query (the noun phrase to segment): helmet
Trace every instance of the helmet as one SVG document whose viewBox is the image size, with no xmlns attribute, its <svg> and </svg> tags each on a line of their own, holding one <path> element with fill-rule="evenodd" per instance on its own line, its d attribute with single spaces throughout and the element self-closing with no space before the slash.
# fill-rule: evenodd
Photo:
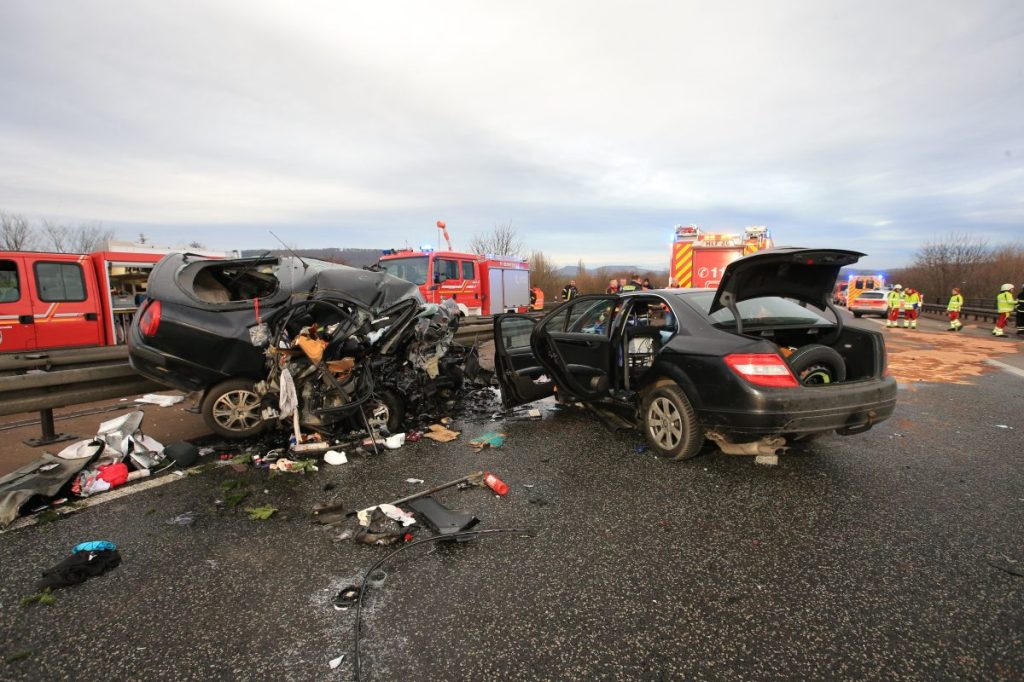
<svg viewBox="0 0 1024 682">
<path fill-rule="evenodd" d="M 1001 286 L 1001 291 L 1010 291 L 1014 288 L 1012 284 L 1010 283 L 1006 283 Z"/>
<path fill-rule="evenodd" d="M 902 285 L 898 284 L 895 284 L 893 288 L 894 290 L 899 291 L 903 289 Z"/>
</svg>

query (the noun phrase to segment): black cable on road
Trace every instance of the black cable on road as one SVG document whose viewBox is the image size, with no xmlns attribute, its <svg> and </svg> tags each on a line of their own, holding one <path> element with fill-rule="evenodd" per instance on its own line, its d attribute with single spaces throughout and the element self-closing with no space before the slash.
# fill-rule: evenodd
<svg viewBox="0 0 1024 682">
<path fill-rule="evenodd" d="M 360 671 L 360 659 L 359 646 L 361 630 L 361 612 L 367 581 L 370 575 L 391 558 L 403 551 L 420 544 L 454 539 L 462 537 L 473 537 L 487 534 L 516 532 L 530 534 L 526 537 L 534 537 L 532 530 L 523 528 L 501 528 L 499 529 L 489 529 L 434 536 L 406 543 L 394 551 L 388 554 L 374 564 L 364 575 L 360 583 L 360 589 L 355 612 L 354 674 L 355 681 L 359 682 L 361 678 Z"/>
</svg>

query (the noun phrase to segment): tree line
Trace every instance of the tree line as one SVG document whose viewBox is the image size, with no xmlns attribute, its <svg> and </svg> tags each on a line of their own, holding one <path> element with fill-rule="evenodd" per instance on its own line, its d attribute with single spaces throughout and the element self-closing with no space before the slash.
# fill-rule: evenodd
<svg viewBox="0 0 1024 682">
<path fill-rule="evenodd" d="M 116 239 L 116 231 L 98 222 L 88 222 L 75 224 L 43 219 L 34 220 L 23 215 L 0 211 L 0 251 L 39 251 L 59 253 L 87 253 L 104 249 L 107 242 Z M 204 249 L 205 245 L 197 241 L 188 243 L 189 248 Z M 149 241 L 145 234 L 140 233 L 137 238 L 138 243 L 144 244 Z"/>
<path fill-rule="evenodd" d="M 946 302 L 953 287 L 960 288 L 965 299 L 994 299 L 1003 283 L 1012 283 L 1019 292 L 1024 280 L 1024 244 L 1018 243 L 1004 244 L 991 244 L 987 239 L 955 233 L 925 243 L 915 254 L 910 266 L 890 272 L 889 283 L 912 287 L 923 292 L 928 302 Z"/>
</svg>

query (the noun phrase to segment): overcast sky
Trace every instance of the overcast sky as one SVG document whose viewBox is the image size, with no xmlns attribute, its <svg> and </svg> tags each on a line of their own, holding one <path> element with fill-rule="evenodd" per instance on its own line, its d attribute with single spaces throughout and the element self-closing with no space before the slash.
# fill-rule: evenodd
<svg viewBox="0 0 1024 682">
<path fill-rule="evenodd" d="M 304 2 L 220 1 L 98 2 L 6 0 L 0 4 L 0 210 L 69 221 L 102 221 L 127 238 L 144 231 L 155 242 L 178 244 L 197 239 L 212 248 L 260 248 L 275 245 L 268 228 L 300 246 L 389 247 L 435 240 L 434 220 L 445 219 L 457 247 L 498 222 L 512 221 L 530 248 L 541 249 L 560 263 L 618 263 L 666 267 L 673 225 L 695 223 L 712 232 L 766 223 L 780 244 L 853 248 L 868 252 L 871 267 L 891 267 L 907 260 L 916 245 L 949 231 L 969 232 L 1000 241 L 1021 240 L 1024 223 L 1024 1 L 867 2 L 596 2 Z"/>
</svg>

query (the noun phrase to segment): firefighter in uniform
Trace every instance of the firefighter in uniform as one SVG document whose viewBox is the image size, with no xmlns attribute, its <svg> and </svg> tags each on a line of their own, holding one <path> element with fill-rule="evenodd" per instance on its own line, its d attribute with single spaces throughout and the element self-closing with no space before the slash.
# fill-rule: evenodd
<svg viewBox="0 0 1024 682">
<path fill-rule="evenodd" d="M 963 305 L 963 297 L 959 288 L 953 288 L 951 296 L 947 306 L 947 311 L 950 323 L 949 331 L 960 331 L 963 326 L 959 319 L 961 309 Z"/>
<path fill-rule="evenodd" d="M 904 320 L 903 324 L 904 328 L 916 329 L 918 313 L 922 301 L 920 292 L 915 289 L 908 287 L 904 299 Z"/>
<path fill-rule="evenodd" d="M 896 284 L 887 296 L 888 312 L 886 327 L 898 327 L 899 312 L 903 307 L 904 298 L 901 284 Z"/>
<path fill-rule="evenodd" d="M 568 301 L 578 296 L 578 291 L 576 282 L 573 278 L 570 283 L 565 286 L 562 291 L 562 298 L 564 301 Z"/>
<path fill-rule="evenodd" d="M 1004 330 L 1010 314 L 1014 311 L 1016 304 L 1013 294 L 1013 286 L 1010 282 L 1001 286 L 1000 292 L 997 296 L 997 308 L 998 318 L 995 326 L 992 332 L 994 336 L 1001 337 L 1005 336 Z"/>
</svg>

